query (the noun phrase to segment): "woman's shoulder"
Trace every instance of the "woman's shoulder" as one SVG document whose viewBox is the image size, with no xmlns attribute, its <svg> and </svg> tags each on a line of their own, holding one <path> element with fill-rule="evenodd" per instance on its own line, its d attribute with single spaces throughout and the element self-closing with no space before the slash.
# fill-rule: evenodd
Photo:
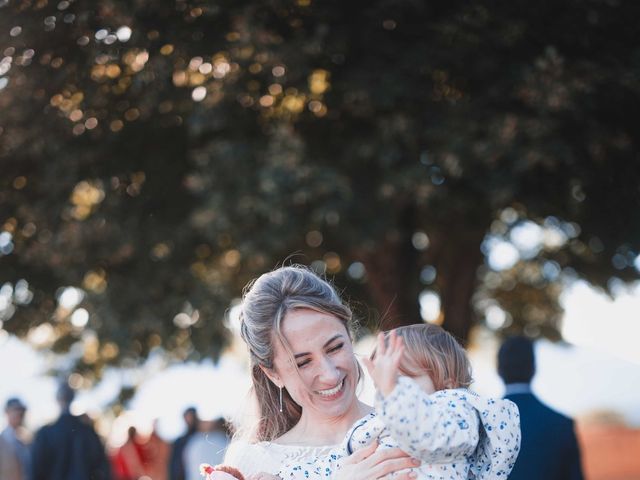
<svg viewBox="0 0 640 480">
<path fill-rule="evenodd" d="M 274 460 L 265 449 L 261 442 L 257 443 L 252 443 L 245 440 L 235 440 L 227 448 L 224 458 L 224 464 L 238 468 L 245 476 L 260 472 L 274 473 L 273 464 Z"/>
<path fill-rule="evenodd" d="M 244 440 L 234 440 L 227 447 L 224 458 L 224 463 L 234 466 L 239 466 L 244 461 L 245 461 L 261 451 L 263 442 L 255 443 Z"/>
</svg>

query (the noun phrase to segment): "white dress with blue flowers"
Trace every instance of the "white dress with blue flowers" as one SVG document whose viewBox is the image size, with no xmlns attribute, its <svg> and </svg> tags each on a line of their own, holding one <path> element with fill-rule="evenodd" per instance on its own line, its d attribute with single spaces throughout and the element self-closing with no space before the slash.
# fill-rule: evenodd
<svg viewBox="0 0 640 480">
<path fill-rule="evenodd" d="M 519 413 L 515 404 L 507 400 L 483 398 L 465 389 L 442 390 L 430 395 L 426 394 L 414 381 L 407 377 L 399 377 L 396 387 L 386 398 L 377 395 L 375 412 L 356 422 L 347 434 L 342 444 L 327 455 L 310 461 L 290 463 L 280 469 L 278 475 L 284 479 L 313 479 L 328 478 L 341 467 L 342 461 L 350 454 L 368 445 L 377 438 L 382 448 L 399 447 L 413 457 L 422 460 L 421 466 L 414 469 L 420 479 L 438 480 L 495 479 L 507 478 L 515 462 L 520 446 L 520 430 Z"/>
</svg>

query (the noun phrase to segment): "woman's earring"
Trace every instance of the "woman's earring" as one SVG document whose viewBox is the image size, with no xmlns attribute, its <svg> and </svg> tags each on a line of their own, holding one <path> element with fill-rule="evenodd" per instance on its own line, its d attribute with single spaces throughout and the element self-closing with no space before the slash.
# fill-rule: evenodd
<svg viewBox="0 0 640 480">
<path fill-rule="evenodd" d="M 281 414 L 283 411 L 283 403 L 282 390 L 282 386 L 280 386 L 279 389 L 279 410 Z"/>
</svg>

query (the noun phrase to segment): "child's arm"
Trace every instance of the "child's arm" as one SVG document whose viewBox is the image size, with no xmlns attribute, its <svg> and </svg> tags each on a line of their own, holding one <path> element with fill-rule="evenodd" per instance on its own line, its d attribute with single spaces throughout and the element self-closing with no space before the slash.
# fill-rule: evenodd
<svg viewBox="0 0 640 480">
<path fill-rule="evenodd" d="M 385 425 L 391 437 L 396 440 L 401 448 L 414 457 L 429 463 L 450 462 L 455 459 L 473 453 L 479 440 L 479 420 L 475 409 L 466 402 L 464 392 L 451 390 L 443 391 L 429 396 L 413 381 L 407 377 L 399 377 L 398 368 L 404 352 L 404 346 L 401 338 L 391 331 L 386 346 L 382 334 L 379 335 L 376 355 L 373 360 L 364 360 L 378 390 L 376 402 L 376 413 Z"/>
<path fill-rule="evenodd" d="M 400 377 L 395 389 L 385 399 L 379 394 L 376 400 L 376 413 L 388 429 L 389 435 L 396 440 L 401 448 L 414 457 L 428 463 L 450 462 L 472 454 L 476 448 L 480 437 L 479 433 L 480 423 L 476 410 L 468 404 L 463 391 L 447 390 L 428 395 L 409 377 Z"/>
</svg>

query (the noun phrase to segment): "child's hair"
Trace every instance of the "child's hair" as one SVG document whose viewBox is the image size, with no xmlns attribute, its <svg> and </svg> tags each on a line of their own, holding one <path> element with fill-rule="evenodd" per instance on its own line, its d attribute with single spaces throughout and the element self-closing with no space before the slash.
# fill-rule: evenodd
<svg viewBox="0 0 640 480">
<path fill-rule="evenodd" d="M 468 387 L 472 382 L 471 366 L 465 351 L 452 335 L 439 326 L 431 324 L 417 324 L 395 328 L 395 333 L 403 338 L 405 349 L 405 355 L 399 366 L 401 374 L 409 376 L 415 376 L 425 372 L 429 374 L 436 391 L 445 389 L 462 388 Z"/>
</svg>

